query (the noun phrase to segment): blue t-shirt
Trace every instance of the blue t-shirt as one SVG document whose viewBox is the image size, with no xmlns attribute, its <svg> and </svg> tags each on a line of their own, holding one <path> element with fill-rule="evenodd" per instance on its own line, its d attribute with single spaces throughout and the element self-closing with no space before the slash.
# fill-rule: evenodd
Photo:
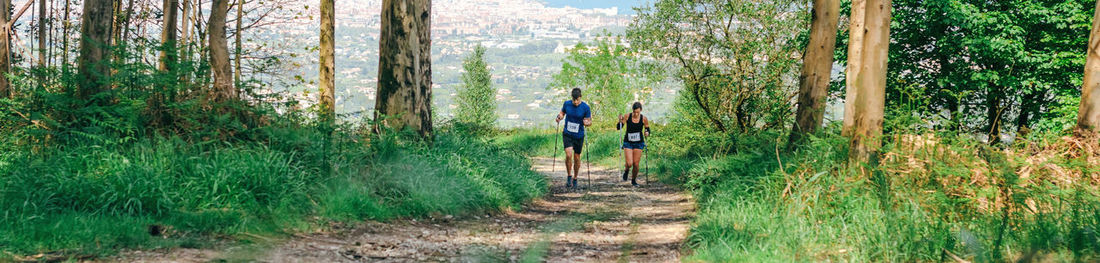
<svg viewBox="0 0 1100 263">
<path fill-rule="evenodd" d="M 585 136 L 585 128 L 583 120 L 587 118 L 591 118 L 591 111 L 589 107 L 584 101 L 579 106 L 575 106 L 571 100 L 567 100 L 560 111 L 565 112 L 565 122 L 563 132 L 564 134 L 577 139 L 583 139 Z"/>
</svg>

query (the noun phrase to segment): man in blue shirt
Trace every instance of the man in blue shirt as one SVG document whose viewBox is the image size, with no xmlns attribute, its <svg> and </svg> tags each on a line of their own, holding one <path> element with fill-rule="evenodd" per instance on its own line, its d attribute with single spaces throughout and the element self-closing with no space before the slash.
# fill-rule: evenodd
<svg viewBox="0 0 1100 263">
<path fill-rule="evenodd" d="M 580 100 L 582 94 L 580 88 L 574 88 L 571 93 L 572 100 L 565 102 L 556 120 L 559 124 L 564 118 L 565 124 L 563 132 L 563 145 L 565 152 L 565 165 L 567 173 L 567 178 L 566 187 L 576 187 L 581 165 L 581 154 L 583 149 L 585 133 L 585 127 L 591 126 L 592 122 L 591 117 L 591 111 L 587 103 Z"/>
</svg>

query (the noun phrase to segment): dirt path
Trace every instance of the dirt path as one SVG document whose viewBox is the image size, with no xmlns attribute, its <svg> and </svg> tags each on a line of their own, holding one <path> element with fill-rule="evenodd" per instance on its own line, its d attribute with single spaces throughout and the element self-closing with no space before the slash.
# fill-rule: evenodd
<svg viewBox="0 0 1100 263">
<path fill-rule="evenodd" d="M 218 251 L 179 249 L 167 252 L 127 252 L 118 260 L 144 262 L 204 262 L 208 261 L 315 262 L 533 262 L 678 262 L 681 255 L 681 245 L 687 234 L 690 219 L 694 214 L 693 202 L 687 194 L 657 183 L 636 188 L 622 181 L 616 170 L 591 166 L 591 185 L 587 185 L 587 178 L 582 171 L 581 189 L 572 190 L 562 187 L 565 177 L 562 163 L 558 160 L 556 172 L 552 172 L 552 159 L 536 158 L 532 168 L 550 177 L 553 186 L 549 195 L 526 206 L 520 211 L 455 220 L 448 218 L 390 223 L 367 223 L 353 227 L 297 237 L 272 247 Z"/>
</svg>

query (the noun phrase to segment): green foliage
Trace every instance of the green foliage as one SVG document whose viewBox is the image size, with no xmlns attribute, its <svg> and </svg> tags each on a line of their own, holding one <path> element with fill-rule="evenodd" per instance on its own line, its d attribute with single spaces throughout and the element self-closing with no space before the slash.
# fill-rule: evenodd
<svg viewBox="0 0 1100 263">
<path fill-rule="evenodd" d="M 460 123 L 480 128 L 491 128 L 495 126 L 498 117 L 496 111 L 497 107 L 496 98 L 496 90 L 492 85 L 492 77 L 485 59 L 485 48 L 479 44 L 474 50 L 463 62 L 462 86 L 457 91 L 455 120 Z"/>
<path fill-rule="evenodd" d="M 566 101 L 570 90 L 580 87 L 584 93 L 582 100 L 586 100 L 592 108 L 594 125 L 599 129 L 612 129 L 620 116 L 628 112 L 633 101 L 644 101 L 650 97 L 653 91 L 651 87 L 662 75 L 646 70 L 652 70 L 651 65 L 645 62 L 638 53 L 627 47 L 619 37 L 604 36 L 589 45 L 579 43 L 569 50 L 569 56 L 563 60 L 562 71 L 554 75 L 550 88 L 566 94 Z M 561 102 L 552 100 L 551 104 Z M 554 104 L 550 107 L 560 107 Z"/>
<path fill-rule="evenodd" d="M 684 85 L 682 99 L 691 103 L 678 103 L 682 106 L 695 108 L 708 126 L 723 132 L 750 132 L 760 129 L 783 129 L 792 114 L 793 95 L 797 90 L 795 83 L 801 60 L 798 54 L 806 41 L 809 27 L 806 1 L 780 0 L 754 1 L 712 0 L 708 1 L 662 0 L 640 9 L 628 31 L 632 46 L 650 56 L 675 62 L 672 68 Z"/>
<path fill-rule="evenodd" d="M 929 120 L 936 126 L 967 132 L 989 133 L 995 120 L 1001 126 L 1025 133 L 1032 128 L 1045 132 L 1061 132 L 1065 129 L 1050 124 L 1064 122 L 1067 116 L 1060 108 L 1066 105 L 1067 97 L 1079 97 L 1087 42 L 1095 0 L 1023 1 L 938 0 L 934 1 L 895 0 L 892 26 L 886 107 L 893 108 L 906 102 L 910 90 L 918 89 L 927 103 L 921 107 L 900 114 L 916 115 Z M 838 48 L 839 63 L 844 63 L 846 56 L 844 48 Z M 843 29 L 840 33 L 841 47 L 846 46 L 847 32 Z"/>
</svg>

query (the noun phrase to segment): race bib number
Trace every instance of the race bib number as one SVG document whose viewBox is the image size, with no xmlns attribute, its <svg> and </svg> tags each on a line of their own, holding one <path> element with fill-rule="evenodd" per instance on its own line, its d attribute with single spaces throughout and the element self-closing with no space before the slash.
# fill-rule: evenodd
<svg viewBox="0 0 1100 263">
<path fill-rule="evenodd" d="M 571 133 L 579 133 L 580 131 L 580 124 L 571 122 L 567 122 L 566 125 L 566 130 Z"/>
<path fill-rule="evenodd" d="M 632 142 L 636 142 L 641 141 L 641 133 L 628 133 L 628 140 Z"/>
</svg>

